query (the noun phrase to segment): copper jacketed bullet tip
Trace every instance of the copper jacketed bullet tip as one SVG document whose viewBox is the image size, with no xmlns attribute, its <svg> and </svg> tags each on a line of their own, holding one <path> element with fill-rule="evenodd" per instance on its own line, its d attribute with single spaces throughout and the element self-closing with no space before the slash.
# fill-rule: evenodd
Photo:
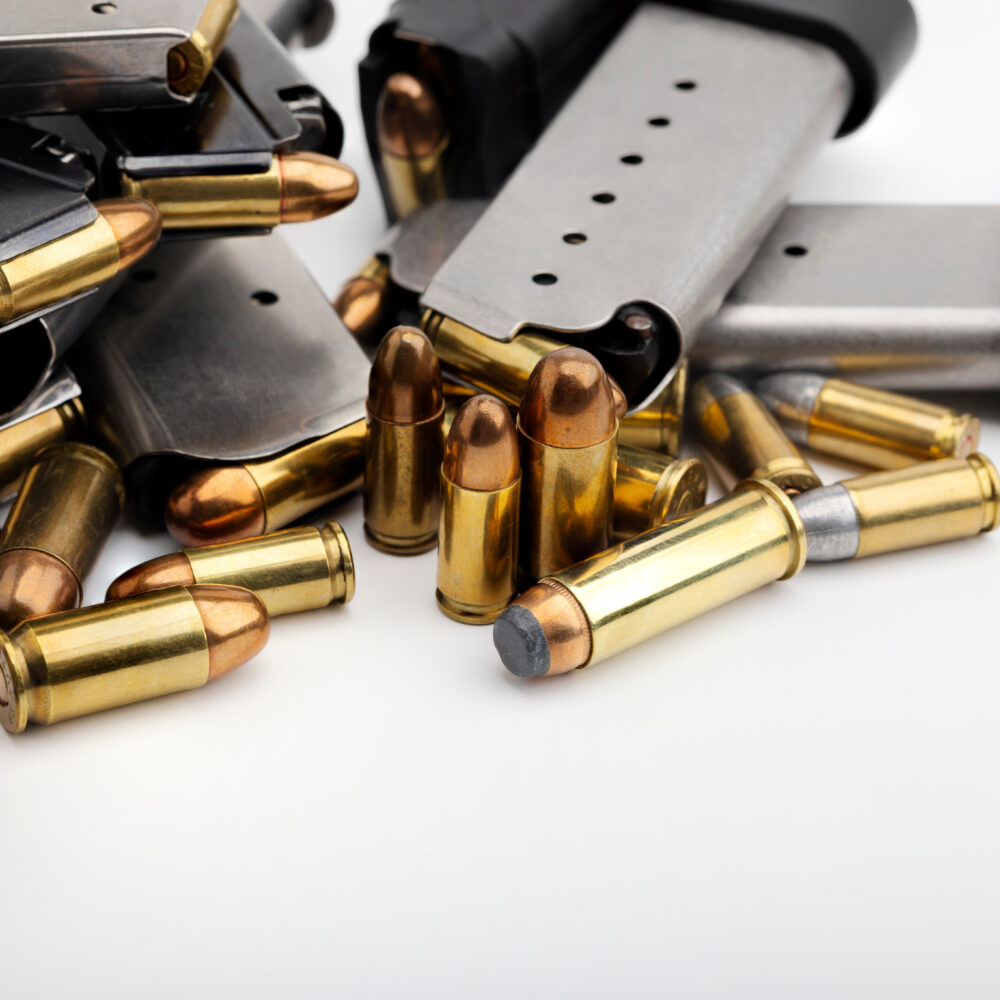
<svg viewBox="0 0 1000 1000">
<path fill-rule="evenodd" d="M 190 588 L 208 639 L 209 665 L 209 679 L 214 679 L 231 671 L 247 662 L 265 646 L 271 631 L 268 613 L 261 599 L 251 591 L 236 587 L 216 585 L 197 585 Z"/>
<path fill-rule="evenodd" d="M 388 265 L 374 257 L 365 269 L 348 280 L 332 303 L 334 309 L 351 334 L 362 344 L 375 344 L 382 325 L 382 319 L 387 313 L 391 296 Z"/>
<path fill-rule="evenodd" d="M 566 673 L 585 665 L 590 659 L 592 648 L 590 627 L 580 605 L 566 589 L 554 581 L 545 580 L 529 589 L 502 613 L 494 625 L 493 641 L 503 663 L 514 674 L 521 677 L 537 677 Z"/>
<path fill-rule="evenodd" d="M 599 361 L 591 354 L 579 348 L 567 347 L 558 350 L 539 361 L 529 379 L 519 412 L 520 425 L 524 432 L 539 443 L 566 448 L 590 447 L 607 439 L 615 430 L 617 405 L 611 383 Z"/>
<path fill-rule="evenodd" d="M 410 74 L 396 73 L 389 77 L 380 96 L 376 114 L 379 146 L 385 151 L 400 158 L 419 159 L 433 154 L 447 137 L 448 129 L 440 104 L 424 83 Z"/>
<path fill-rule="evenodd" d="M 358 194 L 358 181 L 352 170 L 334 158 L 313 152 L 299 152 L 278 157 L 281 180 L 281 221 L 294 223 L 318 219 L 333 214 L 352 202 Z"/>
<path fill-rule="evenodd" d="M 128 267 L 151 251 L 158 241 L 162 231 L 162 219 L 156 207 L 149 202 L 138 198 L 118 198 L 99 201 L 95 206 L 111 228 L 119 247 L 119 269 Z"/>
<path fill-rule="evenodd" d="M 176 586 L 190 586 L 196 582 L 191 565 L 185 553 L 180 552 L 158 557 L 136 566 L 122 574 L 111 583 L 106 594 L 106 601 L 122 599 L 151 591 L 161 590 Z"/>
<path fill-rule="evenodd" d="M 369 377 L 368 408 L 372 416 L 391 423 L 404 424 L 415 423 L 435 417 L 443 409 L 443 394 L 439 364 L 431 342 L 423 332 L 414 327 L 398 326 L 387 334 L 378 348 Z"/>
<path fill-rule="evenodd" d="M 62 560 L 51 554 L 36 550 L 18 549 L 0 553 L 0 628 L 10 630 L 23 621 L 36 618 L 60 610 L 77 606 L 81 598 L 79 584 L 74 573 Z"/>
<path fill-rule="evenodd" d="M 503 489 L 515 483 L 520 476 L 519 451 L 515 424 L 506 405 L 494 397 L 480 394 L 464 403 L 455 418 L 446 442 L 442 470 L 443 475 L 457 486 L 467 490 L 492 491 Z"/>
<path fill-rule="evenodd" d="M 183 546 L 195 546 L 209 542 L 220 542 L 261 534 L 265 529 L 265 501 L 254 479 L 244 467 L 234 466 L 204 470 L 192 476 L 178 487 L 169 498 L 165 513 L 167 527 L 173 537 Z"/>
<path fill-rule="evenodd" d="M 628 402 L 627 398 L 617 382 L 609 376 L 609 381 L 613 396 L 616 416 L 619 421 L 624 419 L 628 410 Z"/>
</svg>

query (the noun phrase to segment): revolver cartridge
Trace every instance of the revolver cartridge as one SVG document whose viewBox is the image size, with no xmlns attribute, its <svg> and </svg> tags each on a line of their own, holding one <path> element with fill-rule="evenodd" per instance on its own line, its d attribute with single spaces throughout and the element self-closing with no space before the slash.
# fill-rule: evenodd
<svg viewBox="0 0 1000 1000">
<path fill-rule="evenodd" d="M 722 468 L 738 480 L 749 478 L 770 480 L 791 496 L 822 486 L 821 481 L 766 407 L 746 386 L 731 377 L 719 374 L 709 374 L 700 379 L 693 388 L 691 404 L 701 443 Z"/>
<path fill-rule="evenodd" d="M 954 457 L 966 458 L 978 448 L 980 425 L 978 418 L 918 399 L 822 375 L 789 372 L 775 374 L 761 379 L 756 386 L 757 395 L 772 411 L 795 442 L 825 453 L 879 469 L 899 468 L 915 462 Z"/>
<path fill-rule="evenodd" d="M 974 454 L 966 458 L 943 459 L 910 465 L 896 470 L 872 473 L 819 489 L 794 499 L 806 530 L 809 561 L 824 562 L 858 558 L 964 538 L 996 529 L 1000 517 L 1000 478 L 994 465 L 984 455 Z"/>
<path fill-rule="evenodd" d="M 457 621 L 484 625 L 495 620 L 516 594 L 517 548 L 521 477 L 517 430 L 507 407 L 494 397 L 480 395 L 466 402 L 458 412 L 447 438 L 441 470 L 441 500 L 436 600 L 443 613 Z"/>
<path fill-rule="evenodd" d="M 346 535 L 338 523 L 328 522 L 324 527 L 302 526 L 244 540 L 189 549 L 150 560 L 122 574 L 109 587 L 106 599 L 111 601 L 157 590 L 200 584 L 218 584 L 241 587 L 257 593 L 271 617 L 349 602 L 354 597 L 355 575 L 351 549 Z"/>
<path fill-rule="evenodd" d="M 699 459 L 675 459 L 663 454 L 623 445 L 619 437 L 614 495 L 614 509 L 613 532 L 616 537 L 631 537 L 680 517 L 704 505 L 708 486 L 707 471 Z"/>
<path fill-rule="evenodd" d="M 806 561 L 806 540 L 803 525 L 790 499 L 770 481 L 752 480 L 740 484 L 734 493 L 675 522 L 656 528 L 540 581 L 508 607 L 494 625 L 493 641 L 504 664 L 517 676 L 530 677 L 560 674 L 595 663 L 771 582 L 796 575 Z"/>
<path fill-rule="evenodd" d="M 81 443 L 64 443 L 47 447 L 34 458 L 8 517 L 0 543 L 0 627 L 10 629 L 21 621 L 79 606 L 82 596 L 82 583 L 110 535 L 120 515 L 124 500 L 123 478 L 114 462 L 101 450 Z"/>
<path fill-rule="evenodd" d="M 82 438 L 86 431 L 86 418 L 80 398 L 75 398 L 0 430 L 0 501 L 9 499 L 17 489 L 29 464 L 36 454 L 49 445 Z"/>
<path fill-rule="evenodd" d="M 269 635 L 269 617 L 258 596 L 244 589 L 219 586 L 196 586 L 165 590 L 25 622 L 11 632 L 0 632 L 0 721 L 11 734 L 23 731 L 28 723 L 49 724 L 201 686 L 243 664 L 263 648 Z"/>
</svg>

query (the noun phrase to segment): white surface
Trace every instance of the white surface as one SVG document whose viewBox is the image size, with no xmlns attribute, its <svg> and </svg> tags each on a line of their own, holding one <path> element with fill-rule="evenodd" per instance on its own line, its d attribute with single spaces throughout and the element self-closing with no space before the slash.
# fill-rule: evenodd
<svg viewBox="0 0 1000 1000">
<path fill-rule="evenodd" d="M 435 610 L 434 555 L 394 560 L 365 545 L 358 499 L 334 510 L 354 543 L 359 587 L 353 605 L 274 621 L 272 643 L 257 661 L 206 689 L 0 740 L 0 995 L 7 997 L 477 997 L 886 998 L 992 998 L 1000 994 L 1000 817 L 996 581 L 1000 535 L 852 564 L 814 567 L 595 668 L 548 682 L 524 683 L 506 675 L 493 653 L 489 631 L 452 624 Z M 1000 8 L 991 0 L 918 0 L 923 36 L 918 56 L 873 122 L 858 136 L 829 149 L 799 186 L 800 198 L 822 200 L 1000 201 L 996 105 L 1000 92 Z M 325 49 L 300 54 L 302 64 L 345 114 L 349 137 L 345 157 L 362 176 L 363 193 L 354 207 L 332 220 L 286 230 L 329 292 L 366 257 L 382 221 L 356 113 L 355 65 L 383 3 L 341 0 L 339 28 Z M 117 533 L 87 585 L 92 602 L 125 567 L 172 548 L 168 539 L 126 526 Z M 1000 405 L 985 397 L 984 451 L 1000 457 Z"/>
</svg>

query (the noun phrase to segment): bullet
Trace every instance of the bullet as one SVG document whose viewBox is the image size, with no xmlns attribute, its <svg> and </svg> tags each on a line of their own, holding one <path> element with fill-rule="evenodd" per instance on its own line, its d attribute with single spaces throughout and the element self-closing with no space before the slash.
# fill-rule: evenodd
<svg viewBox="0 0 1000 1000">
<path fill-rule="evenodd" d="M 389 276 L 389 264 L 374 256 L 361 270 L 346 282 L 332 304 L 334 309 L 350 333 L 363 345 L 375 345 L 384 325 L 390 308 L 391 290 Z"/>
<path fill-rule="evenodd" d="M 258 594 L 271 617 L 349 602 L 354 597 L 355 575 L 351 549 L 346 535 L 338 523 L 328 522 L 324 527 L 302 526 L 244 540 L 184 550 L 147 561 L 119 576 L 109 587 L 105 600 L 111 601 L 157 590 L 200 584 L 220 584 L 245 588 Z"/>
<path fill-rule="evenodd" d="M 376 133 L 388 195 L 396 218 L 403 218 L 422 206 L 446 198 L 443 162 L 450 139 L 448 126 L 440 103 L 425 83 L 416 77 L 406 73 L 394 73 L 385 83 L 376 108 Z"/>
<path fill-rule="evenodd" d="M 821 481 L 766 407 L 746 386 L 729 376 L 718 374 L 709 374 L 701 378 L 692 389 L 691 407 L 701 443 L 724 471 L 729 473 L 737 480 L 752 478 L 770 480 L 791 496 L 822 486 Z"/>
<path fill-rule="evenodd" d="M 683 419 L 689 379 L 689 367 L 686 360 L 680 363 L 676 372 L 662 391 L 650 405 L 621 419 L 619 430 L 619 443 L 669 455 L 676 455 L 680 452 L 683 430 Z"/>
<path fill-rule="evenodd" d="M 87 226 L 0 263 L 0 324 L 53 304 L 106 282 L 150 251 L 160 237 L 161 221 L 156 208 L 147 201 L 136 198 L 118 198 L 96 202 L 98 217 Z"/>
<path fill-rule="evenodd" d="M 523 578 L 534 582 L 607 547 L 611 532 L 614 497 L 617 421 L 614 395 L 602 365 L 591 354 L 578 348 L 566 347 L 542 358 L 531 375 L 519 410 L 518 421 L 523 476 L 520 542 L 520 565 Z"/>
<path fill-rule="evenodd" d="M 623 445 L 619 437 L 614 495 L 613 534 L 619 538 L 631 537 L 690 513 L 704 505 L 708 486 L 707 470 L 699 459 L 675 459 L 667 455 Z"/>
<path fill-rule="evenodd" d="M 245 228 L 269 228 L 279 224 L 310 221 L 331 215 L 352 202 L 358 191 L 357 179 L 352 170 L 332 157 L 312 152 L 298 152 L 275 156 L 269 169 L 260 173 L 132 177 L 123 173 L 121 180 L 122 193 L 146 199 L 157 207 L 162 217 L 164 229 Z"/>
<path fill-rule="evenodd" d="M 78 443 L 64 443 L 48 447 L 36 455 L 27 473 L 0 537 L 0 628 L 10 629 L 22 621 L 78 607 L 82 596 L 82 583 L 110 535 L 120 515 L 124 499 L 124 487 L 119 470 L 110 457 L 95 447 Z"/>
<path fill-rule="evenodd" d="M 826 562 L 853 559 L 969 537 L 995 530 L 1000 519 L 1000 478 L 994 465 L 984 455 L 974 454 L 966 458 L 941 459 L 861 476 L 798 496 L 794 501 L 806 529 L 809 562 Z"/>
<path fill-rule="evenodd" d="M 916 462 L 955 457 L 964 459 L 975 452 L 979 442 L 980 424 L 978 418 L 911 397 L 817 374 L 790 372 L 771 375 L 757 381 L 756 388 L 759 398 L 770 408 L 794 442 L 852 462 L 881 469 L 899 468 Z"/>
<path fill-rule="evenodd" d="M 170 534 L 184 547 L 233 541 L 272 533 L 311 513 L 320 507 L 359 488 L 362 480 L 365 421 L 359 420 L 324 436 L 270 458 L 229 466 L 218 466 L 197 472 L 175 489 L 168 500 L 165 512 L 166 524 Z"/>
<path fill-rule="evenodd" d="M 739 484 L 734 493 L 682 519 L 647 532 L 543 580 L 519 597 L 496 621 L 492 638 L 502 661 L 511 672 L 522 677 L 552 676 L 596 663 L 664 631 L 770 583 L 797 574 L 806 561 L 806 540 L 803 525 L 790 499 L 770 481 L 752 480 Z"/>
<path fill-rule="evenodd" d="M 192 96 L 200 90 L 212 69 L 229 33 L 239 14 L 238 0 L 210 0 L 190 37 L 169 51 L 167 63 L 168 81 L 171 89 L 182 96 Z"/>
<path fill-rule="evenodd" d="M 385 336 L 376 354 L 369 379 L 367 432 L 365 442 L 364 505 L 366 537 L 377 548 L 397 555 L 416 554 L 434 548 L 437 538 L 441 463 L 443 455 L 443 430 L 444 399 L 439 364 L 430 341 L 418 328 L 398 325 Z"/>
<path fill-rule="evenodd" d="M 0 721 L 10 733 L 22 732 L 29 722 L 46 725 L 132 703 L 198 687 L 243 665 L 265 646 L 270 628 L 266 609 L 258 596 L 242 588 L 198 585 L 187 588 L 178 587 L 72 611 L 21 624 L 11 632 L 0 632 Z"/>
<path fill-rule="evenodd" d="M 479 394 L 462 405 L 447 437 L 441 469 L 441 499 L 436 599 L 443 613 L 454 620 L 471 624 L 491 624 L 515 596 L 521 474 L 516 425 L 506 405 L 494 397 Z"/>
<path fill-rule="evenodd" d="M 16 492 L 23 478 L 26 469 L 36 454 L 47 446 L 64 441 L 82 439 L 86 433 L 86 416 L 80 399 L 76 398 L 0 431 L 0 501 L 8 499 Z"/>
</svg>

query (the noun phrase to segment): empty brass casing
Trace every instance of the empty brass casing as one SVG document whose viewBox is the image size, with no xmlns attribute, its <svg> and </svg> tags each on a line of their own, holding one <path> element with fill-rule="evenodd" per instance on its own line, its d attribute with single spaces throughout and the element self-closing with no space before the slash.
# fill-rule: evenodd
<svg viewBox="0 0 1000 1000">
<path fill-rule="evenodd" d="M 793 504 L 782 491 L 766 480 L 741 482 L 734 493 L 675 522 L 656 528 L 549 578 L 545 583 L 566 589 L 582 610 L 591 634 L 591 654 L 584 666 L 602 661 L 653 636 L 770 583 L 793 576 L 803 567 L 807 555 L 804 529 Z"/>
<path fill-rule="evenodd" d="M 209 679 L 238 665 L 258 650 L 267 637 L 267 618 L 259 599 L 239 588 L 197 587 L 168 589 L 23 623 L 10 633 L 0 632 L 0 721 L 9 732 L 22 732 L 29 722 L 48 724 L 204 685 Z M 250 614 L 241 621 L 207 621 L 199 601 L 205 594 L 217 599 L 221 590 L 235 595 L 234 607 L 250 607 Z M 213 653 L 228 643 L 224 662 L 213 662 Z M 243 633 L 224 634 L 232 628 L 241 628 Z"/>
<path fill-rule="evenodd" d="M 524 393 L 528 380 L 538 361 L 566 345 L 549 337 L 534 333 L 518 333 L 508 342 L 499 341 L 438 313 L 427 311 L 422 318 L 421 326 L 432 342 L 443 369 L 451 372 L 483 392 L 489 393 L 512 405 L 518 405 Z"/>
<path fill-rule="evenodd" d="M 619 443 L 671 455 L 679 454 L 682 441 L 684 408 L 686 403 L 689 369 L 688 362 L 684 359 L 665 388 L 649 406 L 620 420 Z"/>
<path fill-rule="evenodd" d="M 17 606 L 0 610 L 9 626 L 15 616 L 32 617 L 78 606 L 82 595 L 82 583 L 111 533 L 121 513 L 124 500 L 124 486 L 120 472 L 111 458 L 95 447 L 78 443 L 62 443 L 48 447 L 35 456 L 3 530 L 0 554 L 5 573 L 15 577 L 31 563 L 41 559 L 53 564 L 59 580 L 48 574 L 33 583 L 31 594 L 15 588 Z"/>
<path fill-rule="evenodd" d="M 823 485 L 819 478 L 762 402 L 742 384 L 728 376 L 714 374 L 703 377 L 692 389 L 692 407 L 700 439 L 704 447 L 723 469 L 739 480 L 752 478 L 770 480 L 791 496 Z"/>
<path fill-rule="evenodd" d="M 239 13 L 238 0 L 209 0 L 192 35 L 168 52 L 168 79 L 171 89 L 184 96 L 192 96 L 200 90 L 212 68 Z"/>
<path fill-rule="evenodd" d="M 699 459 L 675 459 L 663 454 L 623 445 L 619 437 L 617 452 L 617 468 L 614 492 L 614 534 L 619 537 L 630 537 L 680 517 L 704 505 L 708 484 L 707 471 Z"/>
<path fill-rule="evenodd" d="M 32 458 L 46 446 L 62 441 L 82 438 L 86 431 L 86 419 L 82 403 L 77 398 L 0 431 L 0 500 L 8 499 L 16 490 Z"/>
<path fill-rule="evenodd" d="M 758 391 L 794 440 L 822 452 L 864 465 L 882 469 L 900 468 L 916 462 L 955 457 L 966 458 L 978 448 L 980 421 L 975 417 L 915 398 L 846 381 L 809 374 L 785 373 L 767 377 L 758 383 Z"/>
<path fill-rule="evenodd" d="M 256 484 L 264 501 L 265 535 L 290 524 L 326 504 L 361 487 L 364 463 L 365 420 L 358 420 L 336 431 L 271 458 L 245 463 L 244 467 Z"/>
</svg>

